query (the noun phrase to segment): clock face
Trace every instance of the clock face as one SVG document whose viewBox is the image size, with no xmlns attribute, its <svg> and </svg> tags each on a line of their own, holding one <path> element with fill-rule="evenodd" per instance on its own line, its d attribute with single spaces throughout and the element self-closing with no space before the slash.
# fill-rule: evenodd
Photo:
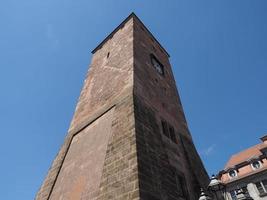
<svg viewBox="0 0 267 200">
<path fill-rule="evenodd" d="M 163 68 L 162 64 L 160 64 L 153 56 L 152 59 L 152 63 L 154 67 L 157 71 L 159 73 L 162 75 L 163 75 L 164 71 L 163 73 Z"/>
</svg>

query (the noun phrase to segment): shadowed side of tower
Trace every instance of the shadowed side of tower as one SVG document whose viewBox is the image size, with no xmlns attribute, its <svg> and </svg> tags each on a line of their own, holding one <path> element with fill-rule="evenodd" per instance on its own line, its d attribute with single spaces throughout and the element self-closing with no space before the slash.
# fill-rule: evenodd
<svg viewBox="0 0 267 200">
<path fill-rule="evenodd" d="M 163 199 L 174 200 L 179 198 L 188 199 L 198 199 L 200 192 L 200 187 L 205 188 L 209 182 L 209 178 L 193 143 L 191 135 L 189 131 L 179 96 L 169 60 L 169 55 L 138 18 L 134 18 L 134 93 L 135 127 L 137 142 L 138 176 L 139 174 L 140 195 L 141 199 Z"/>
<path fill-rule="evenodd" d="M 168 54 L 138 18 L 132 13 L 102 42 L 94 49 L 91 63 L 67 136 L 48 173 L 41 187 L 36 196 L 38 200 L 51 199 L 56 200 L 61 199 L 65 200 L 88 199 L 96 200 L 113 199 L 151 199 L 155 200 L 172 199 L 195 199 L 200 187 L 207 184 L 207 174 L 194 147 L 191 136 L 188 130 L 168 58 Z"/>
</svg>

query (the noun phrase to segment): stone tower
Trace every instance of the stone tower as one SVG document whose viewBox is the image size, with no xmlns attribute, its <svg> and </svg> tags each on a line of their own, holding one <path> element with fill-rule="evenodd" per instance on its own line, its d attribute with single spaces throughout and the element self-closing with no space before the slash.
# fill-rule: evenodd
<svg viewBox="0 0 267 200">
<path fill-rule="evenodd" d="M 198 154 L 194 146 L 186 121 L 169 61 L 169 56 L 167 52 L 153 36 L 136 15 L 132 13 L 92 51 L 93 55 L 91 63 L 67 136 L 48 173 L 36 197 L 37 200 L 78 200 L 82 199 L 97 200 L 125 200 L 129 199 L 158 200 L 197 199 L 200 193 L 200 187 L 204 188 L 208 183 L 208 177 Z"/>
</svg>

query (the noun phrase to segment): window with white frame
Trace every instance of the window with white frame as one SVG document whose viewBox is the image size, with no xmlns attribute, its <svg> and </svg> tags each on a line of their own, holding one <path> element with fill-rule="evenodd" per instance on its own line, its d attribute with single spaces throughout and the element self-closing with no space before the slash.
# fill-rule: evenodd
<svg viewBox="0 0 267 200">
<path fill-rule="evenodd" d="M 237 200 L 236 190 L 233 190 L 229 192 L 232 200 Z"/>
<path fill-rule="evenodd" d="M 255 183 L 255 184 L 260 195 L 267 194 L 267 180 L 266 179 L 261 181 Z"/>
<path fill-rule="evenodd" d="M 236 190 L 232 190 L 229 192 L 232 200 L 237 200 L 237 196 L 239 189 L 234 189 Z M 243 186 L 242 188 L 241 186 L 241 189 L 243 192 L 245 196 L 250 197 L 250 195 L 248 191 L 247 186 Z"/>
<path fill-rule="evenodd" d="M 251 164 L 251 167 L 255 170 L 259 169 L 260 167 L 261 169 L 261 165 L 260 161 L 256 160 L 257 161 L 253 161 Z"/>
<path fill-rule="evenodd" d="M 237 171 L 235 170 L 230 170 L 228 173 L 229 177 L 232 178 L 237 177 Z"/>
</svg>

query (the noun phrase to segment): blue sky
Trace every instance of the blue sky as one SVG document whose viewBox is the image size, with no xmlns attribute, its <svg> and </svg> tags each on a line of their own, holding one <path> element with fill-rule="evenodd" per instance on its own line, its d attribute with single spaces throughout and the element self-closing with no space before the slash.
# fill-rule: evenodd
<svg viewBox="0 0 267 200">
<path fill-rule="evenodd" d="M 2 1 L 0 8 L 0 89 L 1 93 L 0 104 L 1 141 L 0 150 L 1 155 L 0 176 L 1 200 L 24 200 L 33 199 L 65 137 L 85 76 L 91 57 L 90 51 L 127 16 L 134 11 L 171 55 L 171 62 L 190 129 L 199 152 L 209 173 L 215 173 L 222 169 L 230 155 L 259 142 L 258 138 L 267 132 L 267 95 L 266 91 L 267 79 L 267 1 L 229 0 L 164 1 L 146 0 L 127 1 L 123 0 L 111 1 L 66 0 L 62 1 L 48 0 Z"/>
</svg>

